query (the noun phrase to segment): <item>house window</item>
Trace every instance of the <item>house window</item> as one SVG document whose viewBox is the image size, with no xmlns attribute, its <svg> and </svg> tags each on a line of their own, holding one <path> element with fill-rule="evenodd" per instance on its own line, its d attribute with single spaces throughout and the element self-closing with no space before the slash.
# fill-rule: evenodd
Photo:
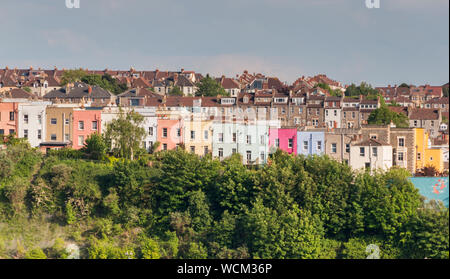
<svg viewBox="0 0 450 279">
<path fill-rule="evenodd" d="M 57 119 L 55 118 L 51 118 L 51 123 L 52 125 L 56 125 L 57 123 Z"/>
<path fill-rule="evenodd" d="M 42 132 L 40 128 L 38 131 L 38 133 L 37 138 L 40 139 L 42 138 Z"/>
<path fill-rule="evenodd" d="M 304 141 L 303 144 L 303 148 L 306 152 L 308 149 L 308 141 Z"/>
<path fill-rule="evenodd" d="M 346 153 L 348 153 L 350 152 L 350 144 L 346 144 L 345 147 L 346 145 L 346 151 L 345 149 Z"/>
<path fill-rule="evenodd" d="M 247 144 L 251 144 L 251 136 L 249 135 L 247 135 Z"/>
<path fill-rule="evenodd" d="M 332 148 L 332 153 L 337 153 L 337 143 L 332 143 L 332 147 L 331 150 Z"/>
<path fill-rule="evenodd" d="M 265 153 L 263 152 L 261 152 L 260 157 L 261 161 L 265 162 L 263 161 L 265 161 Z"/>
<path fill-rule="evenodd" d="M 70 139 L 70 138 L 69 134 L 65 134 L 65 141 L 69 141 Z"/>
<path fill-rule="evenodd" d="M 9 132 L 10 135 L 15 134 L 15 130 L 14 129 L 10 129 Z"/>
<path fill-rule="evenodd" d="M 417 153 L 417 160 L 421 160 L 421 153 Z"/>
<path fill-rule="evenodd" d="M 192 154 L 193 153 L 194 155 L 195 151 L 195 146 L 190 146 L 190 150 Z"/>
<path fill-rule="evenodd" d="M 163 138 L 167 138 L 167 132 L 168 132 L 167 128 L 163 128 Z"/>
<path fill-rule="evenodd" d="M 205 130 L 204 133 L 204 139 L 207 140 L 208 138 L 208 133 L 209 135 L 208 130 Z"/>
<path fill-rule="evenodd" d="M 51 134 L 51 139 L 52 141 L 56 141 L 57 137 L 56 134 Z"/>
<path fill-rule="evenodd" d="M 404 161 L 404 156 L 403 152 L 398 152 L 398 161 Z"/>
<path fill-rule="evenodd" d="M 207 155 L 209 153 L 209 149 L 208 146 L 205 146 L 204 149 L 204 155 Z"/>
<path fill-rule="evenodd" d="M 15 120 L 14 113 L 15 112 L 10 112 L 10 121 L 14 121 Z"/>
<path fill-rule="evenodd" d="M 317 150 L 320 151 L 322 150 L 322 143 L 323 142 L 319 141 L 317 143 Z"/>
<path fill-rule="evenodd" d="M 232 137 L 233 135 L 233 142 L 235 143 L 237 139 L 237 134 L 235 133 L 233 133 Z M 222 133 L 222 137 L 223 139 L 223 135 Z"/>
<path fill-rule="evenodd" d="M 365 163 L 365 167 L 366 169 L 370 169 L 370 163 Z"/>
<path fill-rule="evenodd" d="M 275 146 L 278 147 L 279 147 L 279 139 L 275 139 Z"/>
<path fill-rule="evenodd" d="M 163 150 L 166 151 L 167 149 L 167 145 L 165 142 L 163 145 Z"/>
<path fill-rule="evenodd" d="M 400 147 L 404 147 L 405 145 L 405 139 L 403 138 L 399 138 L 398 141 L 398 146 Z"/>
<path fill-rule="evenodd" d="M 375 157 L 377 157 L 377 147 L 372 147 L 372 155 Z"/>
<path fill-rule="evenodd" d="M 84 130 L 84 121 L 79 121 L 78 124 L 78 129 L 80 130 Z"/>
<path fill-rule="evenodd" d="M 152 136 L 153 136 L 153 127 L 149 127 L 149 135 Z"/>
<path fill-rule="evenodd" d="M 190 136 L 191 140 L 195 140 L 195 131 L 191 131 L 190 134 Z"/>
<path fill-rule="evenodd" d="M 377 139 L 377 135 L 372 134 L 371 136 L 370 134 L 370 138 L 373 139 Z"/>
<path fill-rule="evenodd" d="M 219 158 L 223 158 L 223 148 L 219 148 L 218 150 L 218 154 Z"/>
<path fill-rule="evenodd" d="M 38 116 L 38 124 L 42 124 L 42 115 L 38 115 L 37 118 Z"/>
<path fill-rule="evenodd" d="M 252 159 L 252 156 L 251 151 L 247 151 L 246 154 L 247 163 L 248 161 L 249 163 Z"/>
<path fill-rule="evenodd" d="M 364 147 L 360 147 L 360 156 L 363 157 L 365 156 L 365 148 Z"/>
<path fill-rule="evenodd" d="M 416 128 L 418 123 L 417 120 L 414 120 L 414 125 Z"/>
<path fill-rule="evenodd" d="M 95 121 L 92 121 L 92 130 L 97 130 L 98 128 L 97 123 L 99 122 Z"/>
<path fill-rule="evenodd" d="M 289 139 L 288 142 L 288 148 L 293 148 L 293 139 Z"/>
<path fill-rule="evenodd" d="M 84 144 L 84 136 L 78 136 L 78 144 L 79 146 L 83 146 Z"/>
<path fill-rule="evenodd" d="M 237 149 L 236 148 L 232 148 L 232 154 L 236 154 L 237 153 Z"/>
<path fill-rule="evenodd" d="M 25 114 L 24 117 L 24 123 L 28 123 L 29 118 L 27 114 Z"/>
<path fill-rule="evenodd" d="M 69 125 L 69 119 L 65 119 L 65 125 Z"/>
<path fill-rule="evenodd" d="M 28 131 L 26 128 L 23 132 L 24 134 L 24 138 L 28 138 Z"/>
<path fill-rule="evenodd" d="M 179 128 L 177 128 L 177 137 L 181 137 L 181 129 Z"/>
<path fill-rule="evenodd" d="M 265 137 L 266 136 L 262 135 L 260 137 L 260 142 L 261 144 L 265 144 Z"/>
<path fill-rule="evenodd" d="M 219 133 L 218 136 L 219 143 L 220 142 L 222 142 L 222 144 L 224 140 L 224 136 L 223 133 Z M 235 135 L 234 133 L 233 136 Z M 233 139 L 235 139 L 234 137 Z"/>
</svg>

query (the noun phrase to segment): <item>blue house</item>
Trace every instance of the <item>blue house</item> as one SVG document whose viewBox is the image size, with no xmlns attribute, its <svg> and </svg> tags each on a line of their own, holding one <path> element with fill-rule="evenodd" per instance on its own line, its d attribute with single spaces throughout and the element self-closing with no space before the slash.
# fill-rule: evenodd
<svg viewBox="0 0 450 279">
<path fill-rule="evenodd" d="M 325 131 L 298 131 L 297 134 L 297 154 L 310 155 L 320 155 L 324 154 L 325 150 Z"/>
</svg>

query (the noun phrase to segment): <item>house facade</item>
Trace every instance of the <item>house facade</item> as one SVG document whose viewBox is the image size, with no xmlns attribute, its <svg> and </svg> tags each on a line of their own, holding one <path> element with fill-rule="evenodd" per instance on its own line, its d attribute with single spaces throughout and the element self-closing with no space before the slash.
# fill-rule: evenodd
<svg viewBox="0 0 450 279">
<path fill-rule="evenodd" d="M 297 153 L 297 128 L 269 128 L 269 152 L 274 153 L 278 149 L 279 149 L 288 153 L 296 155 Z"/>
<path fill-rule="evenodd" d="M 321 155 L 325 153 L 325 131 L 297 131 L 297 154 L 306 155 Z"/>
<path fill-rule="evenodd" d="M 357 143 L 351 146 L 350 151 L 350 159 L 349 163 L 352 168 L 356 170 L 366 169 L 370 169 L 374 170 L 376 169 L 387 170 L 392 167 L 392 147 L 388 144 L 376 139 L 369 139 L 364 141 Z"/>
<path fill-rule="evenodd" d="M 41 143 L 45 141 L 46 129 L 46 108 L 52 103 L 42 101 L 38 102 L 20 103 L 18 107 L 18 132 L 17 134 L 19 138 L 24 138 L 28 139 L 31 147 L 39 147 Z"/>
<path fill-rule="evenodd" d="M 75 108 L 72 114 L 73 118 L 72 133 L 72 148 L 77 149 L 81 149 L 84 145 L 86 140 L 91 134 L 96 133 L 101 134 L 102 131 L 101 126 L 101 116 L 102 108 Z"/>
</svg>

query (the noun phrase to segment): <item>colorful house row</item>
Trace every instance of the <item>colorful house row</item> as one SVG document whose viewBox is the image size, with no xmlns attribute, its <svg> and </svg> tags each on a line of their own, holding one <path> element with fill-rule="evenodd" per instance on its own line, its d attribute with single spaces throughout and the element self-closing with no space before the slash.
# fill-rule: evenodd
<svg viewBox="0 0 450 279">
<path fill-rule="evenodd" d="M 102 133 L 110 121 L 119 116 L 121 110 L 127 113 L 132 109 L 145 117 L 141 127 L 146 131 L 142 146 L 149 151 L 170 150 L 182 146 L 188 151 L 201 156 L 209 154 L 219 158 L 225 158 L 235 153 L 240 153 L 245 164 L 266 164 L 269 155 L 279 149 L 295 155 L 317 155 L 326 154 L 337 160 L 349 164 L 353 169 L 374 168 L 388 169 L 392 166 L 404 167 L 413 173 L 427 166 L 433 166 L 441 173 L 444 169 L 444 149 L 434 146 L 425 128 L 401 128 L 366 125 L 358 129 L 323 129 L 299 130 L 295 128 L 280 127 L 279 123 L 260 120 L 256 121 L 215 118 L 208 114 L 205 115 L 199 107 L 189 108 L 182 106 L 127 107 L 123 108 L 113 106 L 101 107 L 86 107 L 75 104 L 54 104 L 43 101 L 30 101 L 28 102 L 0 102 L 0 134 L 7 135 L 14 133 L 19 137 L 28 139 L 32 147 L 39 147 L 44 151 L 55 148 L 71 147 L 75 149 L 82 148 L 87 138 L 94 133 Z M 152 150 L 156 142 L 160 143 L 156 150 Z"/>
</svg>

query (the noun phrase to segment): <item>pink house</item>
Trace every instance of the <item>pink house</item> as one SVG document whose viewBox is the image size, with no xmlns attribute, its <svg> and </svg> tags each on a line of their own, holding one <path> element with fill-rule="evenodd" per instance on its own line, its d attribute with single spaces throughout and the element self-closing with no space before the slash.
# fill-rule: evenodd
<svg viewBox="0 0 450 279">
<path fill-rule="evenodd" d="M 10 102 L 5 102 L 7 103 L 0 102 L 0 136 L 8 135 L 14 133 L 18 134 L 17 133 L 18 109 L 18 103 Z"/>
<path fill-rule="evenodd" d="M 271 128 L 269 131 L 269 150 L 274 153 L 278 148 L 290 154 L 297 154 L 297 129 L 295 128 L 277 129 L 279 128 Z"/>
<path fill-rule="evenodd" d="M 83 147 L 86 139 L 88 138 L 88 136 L 96 132 L 100 134 L 101 132 L 101 109 L 95 108 L 87 108 L 83 109 L 75 109 L 73 112 L 73 142 L 72 147 L 75 149 L 79 149 Z"/>
<path fill-rule="evenodd" d="M 183 125 L 182 120 L 162 119 L 158 119 L 157 128 L 157 141 L 160 142 L 160 146 L 158 147 L 157 151 L 164 150 L 169 150 L 174 149 L 183 142 L 183 128 L 182 130 Z"/>
</svg>

